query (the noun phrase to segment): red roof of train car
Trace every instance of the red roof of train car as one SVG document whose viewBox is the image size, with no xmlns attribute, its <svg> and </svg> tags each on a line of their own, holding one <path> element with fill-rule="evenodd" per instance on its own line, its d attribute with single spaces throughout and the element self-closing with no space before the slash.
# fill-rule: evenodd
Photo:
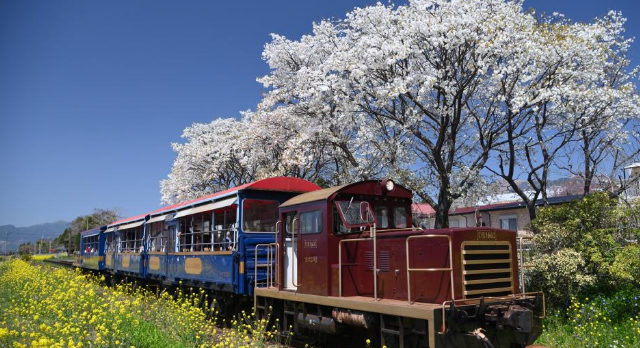
<svg viewBox="0 0 640 348">
<path fill-rule="evenodd" d="M 288 177 L 272 177 L 245 184 L 225 190 L 204 196 L 191 200 L 163 207 L 148 213 L 122 219 L 112 223 L 108 226 L 118 225 L 127 222 L 139 221 L 148 215 L 159 215 L 159 213 L 177 210 L 182 207 L 193 205 L 227 195 L 238 191 L 247 189 L 273 191 L 296 192 L 307 192 L 321 189 L 319 186 L 304 179 Z"/>
</svg>

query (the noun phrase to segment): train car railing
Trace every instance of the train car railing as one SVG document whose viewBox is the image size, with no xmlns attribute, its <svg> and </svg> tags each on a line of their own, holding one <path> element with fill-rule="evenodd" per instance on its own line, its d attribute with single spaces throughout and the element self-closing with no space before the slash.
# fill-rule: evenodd
<svg viewBox="0 0 640 348">
<path fill-rule="evenodd" d="M 520 284 L 523 293 L 526 293 L 526 282 L 525 273 L 527 268 L 532 268 L 534 265 L 527 265 L 525 261 L 523 242 L 523 240 L 532 240 L 534 237 L 519 237 L 518 240 L 519 265 L 520 271 Z"/>
<path fill-rule="evenodd" d="M 411 272 L 450 272 L 451 292 L 452 300 L 455 300 L 454 278 L 453 267 L 453 262 L 452 243 L 450 235 L 426 234 L 428 235 L 415 235 L 407 237 L 406 242 L 406 258 L 407 278 L 407 282 L 408 304 L 411 305 L 413 304 L 411 300 Z M 449 257 L 449 268 L 410 268 L 410 251 L 409 244 L 410 240 L 415 239 L 420 239 L 423 238 L 447 238 L 448 243 Z"/>
<path fill-rule="evenodd" d="M 254 287 L 273 287 L 279 285 L 278 266 L 279 244 L 277 243 L 264 243 L 255 245 L 254 264 L 254 276 L 255 278 Z M 266 249 L 266 263 L 259 263 L 259 251 L 260 247 Z M 258 268 L 265 268 L 266 279 L 260 283 L 258 276 Z"/>
</svg>

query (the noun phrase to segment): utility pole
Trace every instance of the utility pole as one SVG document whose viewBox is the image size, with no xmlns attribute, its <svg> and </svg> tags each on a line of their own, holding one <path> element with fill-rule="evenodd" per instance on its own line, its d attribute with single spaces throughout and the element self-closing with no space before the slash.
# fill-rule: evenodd
<svg viewBox="0 0 640 348">
<path fill-rule="evenodd" d="M 70 255 L 71 251 L 71 229 L 67 229 L 68 235 L 68 241 L 67 250 L 67 254 Z"/>
</svg>

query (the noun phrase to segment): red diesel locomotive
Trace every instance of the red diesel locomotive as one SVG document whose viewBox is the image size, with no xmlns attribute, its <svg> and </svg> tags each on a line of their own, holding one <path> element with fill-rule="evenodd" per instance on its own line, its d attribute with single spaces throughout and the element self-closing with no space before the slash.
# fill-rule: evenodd
<svg viewBox="0 0 640 348">
<path fill-rule="evenodd" d="M 374 345 L 390 347 L 491 347 L 516 348 L 532 344 L 540 334 L 545 313 L 543 293 L 520 293 L 518 274 L 518 256 L 515 232 L 484 227 L 429 230 L 412 228 L 411 204 L 412 192 L 388 180 L 366 181 L 300 194 L 280 205 L 276 243 L 256 245 L 256 254 L 267 255 L 267 262 L 255 262 L 255 268 L 266 268 L 267 278 L 257 283 L 254 293 L 255 310 L 260 317 L 278 318 L 281 329 L 308 336 L 327 337 L 331 335 L 345 335 L 371 338 Z"/>
</svg>

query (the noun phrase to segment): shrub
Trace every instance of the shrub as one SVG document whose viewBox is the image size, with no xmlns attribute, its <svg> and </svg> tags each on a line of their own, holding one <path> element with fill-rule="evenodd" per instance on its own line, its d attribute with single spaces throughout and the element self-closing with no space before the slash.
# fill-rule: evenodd
<svg viewBox="0 0 640 348">
<path fill-rule="evenodd" d="M 557 306 L 567 306 L 568 294 L 580 293 L 594 284 L 595 280 L 593 276 L 582 273 L 585 262 L 581 255 L 572 249 L 566 248 L 550 254 L 544 254 L 534 259 L 531 263 L 533 267 L 526 272 L 528 280 L 529 288 L 544 291 L 548 302 L 552 305 Z"/>
<path fill-rule="evenodd" d="M 617 279 L 624 280 L 636 286 L 640 286 L 640 246 L 636 244 L 632 245 L 629 245 L 623 248 L 616 256 L 612 265 L 611 270 L 612 273 Z"/>
<path fill-rule="evenodd" d="M 32 255 L 27 253 L 28 254 L 21 254 L 20 258 L 22 259 L 20 260 L 26 261 L 30 261 L 32 259 Z"/>
<path fill-rule="evenodd" d="M 611 197 L 606 193 L 595 193 L 580 200 L 558 206 L 543 208 L 531 225 L 536 234 L 534 238 L 534 263 L 538 269 L 529 270 L 534 287 L 529 288 L 548 291 L 553 303 L 567 303 L 561 300 L 562 293 L 552 293 L 557 290 L 552 284 L 559 283 L 569 287 L 563 290 L 565 299 L 569 294 L 579 294 L 585 291 L 600 293 L 612 293 L 617 287 L 637 284 L 640 267 L 637 247 L 629 246 L 638 237 L 637 217 L 640 210 L 638 205 L 628 206 Z M 559 262 L 555 266 L 550 262 Z"/>
</svg>

